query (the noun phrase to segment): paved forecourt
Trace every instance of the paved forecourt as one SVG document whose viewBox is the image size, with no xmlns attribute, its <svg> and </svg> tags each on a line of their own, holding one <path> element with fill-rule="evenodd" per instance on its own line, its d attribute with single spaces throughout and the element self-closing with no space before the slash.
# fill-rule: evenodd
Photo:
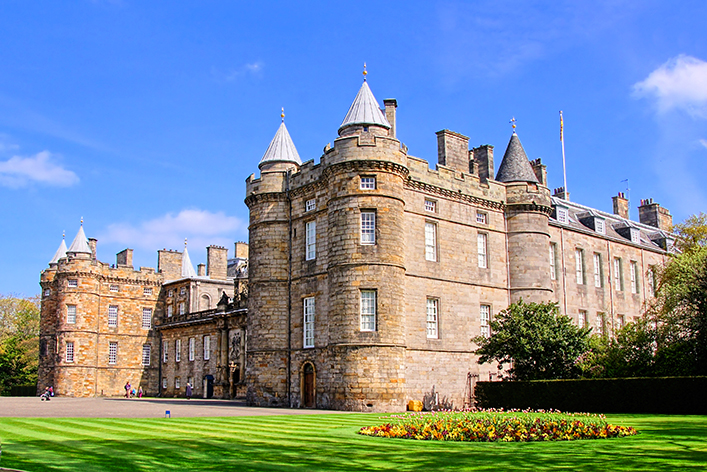
<svg viewBox="0 0 707 472">
<path fill-rule="evenodd" d="M 150 418 L 165 417 L 166 411 L 170 412 L 172 418 L 197 417 L 222 417 L 276 415 L 303 415 L 335 413 L 327 410 L 274 408 L 246 406 L 245 402 L 229 400 L 207 399 L 152 398 L 130 399 L 115 397 L 74 398 L 70 397 L 54 397 L 49 401 L 41 401 L 39 397 L 0 397 L 0 417 L 66 417 L 121 418 Z"/>
</svg>

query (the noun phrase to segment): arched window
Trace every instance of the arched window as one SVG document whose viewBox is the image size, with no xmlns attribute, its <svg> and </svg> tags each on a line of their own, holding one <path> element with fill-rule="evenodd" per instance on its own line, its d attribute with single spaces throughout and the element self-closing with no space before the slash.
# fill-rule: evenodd
<svg viewBox="0 0 707 472">
<path fill-rule="evenodd" d="M 200 297 L 200 302 L 199 309 L 202 310 L 207 310 L 211 308 L 211 300 L 209 296 L 210 295 L 204 294 Z"/>
</svg>

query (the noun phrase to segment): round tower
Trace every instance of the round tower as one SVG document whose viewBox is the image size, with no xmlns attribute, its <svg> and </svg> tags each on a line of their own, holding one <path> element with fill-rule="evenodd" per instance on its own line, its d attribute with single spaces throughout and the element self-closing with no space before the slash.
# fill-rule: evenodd
<svg viewBox="0 0 707 472">
<path fill-rule="evenodd" d="M 514 129 L 495 180 L 506 184 L 506 208 L 509 272 L 510 301 L 514 303 L 521 299 L 527 302 L 544 302 L 552 298 L 549 255 L 549 217 L 551 210 L 550 190 L 540 182 L 533 169 Z"/>
</svg>

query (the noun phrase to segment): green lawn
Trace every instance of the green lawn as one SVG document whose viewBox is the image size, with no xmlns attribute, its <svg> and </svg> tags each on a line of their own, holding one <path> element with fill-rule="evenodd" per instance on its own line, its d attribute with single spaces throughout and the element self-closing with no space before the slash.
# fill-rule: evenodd
<svg viewBox="0 0 707 472">
<path fill-rule="evenodd" d="M 471 443 L 433 442 L 365 437 L 354 433 L 362 426 L 381 423 L 376 414 L 328 414 L 330 415 L 170 419 L 64 419 L 0 418 L 0 438 L 2 445 L 0 467 L 34 471 L 189 471 L 204 470 L 233 471 L 406 470 L 577 470 L 600 471 L 707 470 L 707 416 L 611 415 L 610 423 L 635 426 L 640 435 L 617 439 L 545 443 Z"/>
</svg>

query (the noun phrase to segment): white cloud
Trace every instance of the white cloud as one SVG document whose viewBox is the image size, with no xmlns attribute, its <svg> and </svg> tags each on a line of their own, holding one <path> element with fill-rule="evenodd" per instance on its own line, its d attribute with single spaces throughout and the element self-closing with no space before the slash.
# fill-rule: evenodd
<svg viewBox="0 0 707 472">
<path fill-rule="evenodd" d="M 652 98 L 660 113 L 675 109 L 687 111 L 691 116 L 707 118 L 707 62 L 701 60 L 691 56 L 681 55 L 671 59 L 649 74 L 647 78 L 633 85 L 634 96 Z"/>
<path fill-rule="evenodd" d="M 247 223 L 239 218 L 227 215 L 223 212 L 213 212 L 197 209 L 185 209 L 176 214 L 168 213 L 159 217 L 136 224 L 124 223 L 111 224 L 98 239 L 104 243 L 119 243 L 130 247 L 151 250 L 155 250 L 160 248 L 181 249 L 184 243 L 184 238 L 188 238 L 190 248 L 202 248 L 214 243 L 228 247 L 247 229 Z"/>
<path fill-rule="evenodd" d="M 700 144 L 706 148 L 707 148 L 707 139 L 701 139 L 699 140 Z"/>
<path fill-rule="evenodd" d="M 263 61 L 258 61 L 251 63 L 247 63 L 237 68 L 225 73 L 222 73 L 215 69 L 212 69 L 212 72 L 219 80 L 227 82 L 233 81 L 248 75 L 258 76 L 262 73 L 264 66 Z"/>
<path fill-rule="evenodd" d="M 19 145 L 9 142 L 10 138 L 9 136 L 3 133 L 0 133 L 0 153 L 13 152 L 19 150 Z"/>
<path fill-rule="evenodd" d="M 79 182 L 79 177 L 72 171 L 68 170 L 53 162 L 53 155 L 47 151 L 42 151 L 31 157 L 14 156 L 6 161 L 0 161 L 0 185 L 12 188 L 24 187 L 33 182 L 54 186 L 67 187 L 75 184 Z"/>
</svg>

